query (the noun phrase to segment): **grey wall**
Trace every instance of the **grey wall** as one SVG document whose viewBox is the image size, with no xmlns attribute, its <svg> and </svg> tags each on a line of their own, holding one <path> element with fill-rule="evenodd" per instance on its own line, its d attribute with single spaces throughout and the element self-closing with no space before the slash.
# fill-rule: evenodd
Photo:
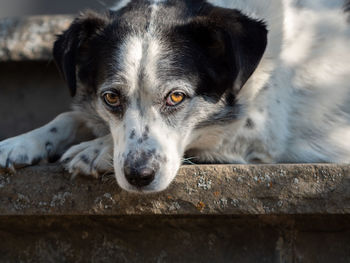
<svg viewBox="0 0 350 263">
<path fill-rule="evenodd" d="M 53 62 L 2 62 L 0 65 L 0 140 L 20 134 L 43 125 L 51 120 L 61 112 L 69 110 L 70 101 L 70 97 L 68 89 L 59 74 Z"/>
<path fill-rule="evenodd" d="M 0 18 L 18 16 L 30 15 L 51 14 L 73 14 L 78 12 L 87 8 L 91 8 L 99 10 L 111 5 L 120 0 L 0 0 Z"/>
</svg>

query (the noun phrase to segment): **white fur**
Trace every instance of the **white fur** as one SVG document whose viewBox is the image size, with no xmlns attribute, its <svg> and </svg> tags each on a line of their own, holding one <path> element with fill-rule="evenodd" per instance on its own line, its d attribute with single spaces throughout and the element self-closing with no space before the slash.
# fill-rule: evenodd
<svg viewBox="0 0 350 263">
<path fill-rule="evenodd" d="M 101 86 L 101 91 L 115 85 L 126 85 L 130 102 L 127 110 L 123 117 L 123 124 L 115 121 L 115 117 L 104 110 L 104 106 L 100 103 L 98 113 L 109 123 L 114 144 L 114 165 L 116 178 L 120 186 L 129 191 L 141 191 L 129 184 L 125 178 L 123 170 L 125 159 L 125 154 L 131 151 L 138 152 L 155 150 L 166 154 L 168 161 L 158 163 L 161 167 L 152 184 L 142 189 L 143 192 L 150 192 L 164 190 L 174 178 L 181 163 L 181 158 L 186 145 L 177 145 L 181 138 L 180 134 L 176 133 L 169 127 L 163 123 L 158 109 L 153 104 L 152 97 L 157 91 L 158 82 L 155 71 L 158 55 L 163 48 L 158 40 L 152 37 L 152 29 L 141 36 L 133 35 L 126 39 L 120 52 L 115 57 L 122 66 L 121 74 L 126 83 L 119 83 L 118 78 L 109 80 Z M 149 140 L 139 144 L 137 140 L 141 138 L 146 126 L 150 127 Z M 144 71 L 145 78 L 143 83 L 143 87 L 139 87 L 139 71 Z M 186 89 L 186 83 L 178 81 L 174 83 L 167 83 L 168 87 L 180 85 Z M 130 140 L 130 134 L 135 131 L 135 137 Z M 150 98 L 147 100 L 143 99 L 141 100 L 140 96 Z M 140 106 L 136 103 L 139 98 L 141 102 Z M 154 12 L 156 12 L 156 6 L 153 6 Z M 174 140 L 168 140 L 168 138 L 174 138 Z M 121 127 L 124 123 L 125 127 Z"/>
<path fill-rule="evenodd" d="M 342 9 L 344 1 L 311 1 L 275 0 L 261 1 L 257 0 L 237 1 L 229 0 L 217 1 L 213 0 L 212 3 L 229 8 L 238 8 L 248 15 L 265 20 L 269 29 L 268 48 L 258 68 L 243 89 L 240 95 L 243 100 L 250 101 L 249 115 L 256 125 L 255 130 L 247 133 L 246 129 L 240 129 L 232 138 L 230 146 L 239 143 L 243 140 L 248 144 L 256 140 L 263 145 L 265 152 L 260 158 L 264 162 L 317 162 L 321 161 L 336 162 L 350 162 L 350 136 L 349 113 L 339 111 L 340 106 L 346 107 L 350 97 L 349 87 L 350 65 L 350 28 Z M 261 90 L 266 84 L 270 87 L 266 92 Z M 220 146 L 220 151 L 226 148 L 225 144 Z"/>
<path fill-rule="evenodd" d="M 52 121 L 44 126 L 24 134 L 0 142 L 0 167 L 9 168 L 13 170 L 18 167 L 26 166 L 32 164 L 33 161 L 37 159 L 37 161 L 44 160 L 56 154 L 64 152 L 76 139 L 78 131 L 81 130 L 83 125 L 80 113 L 74 112 L 68 112 L 59 115 Z M 51 132 L 53 128 L 55 131 Z"/>
<path fill-rule="evenodd" d="M 110 8 L 110 9 L 115 11 L 120 9 L 126 6 L 131 0 L 118 0 L 115 5 Z"/>
<path fill-rule="evenodd" d="M 101 102 L 97 103 L 98 114 L 109 124 L 112 134 L 73 147 L 65 153 L 62 159 L 70 158 L 66 166 L 70 172 L 97 175 L 111 168 L 107 158 L 113 153 L 114 169 L 119 186 L 129 191 L 140 191 L 129 184 L 122 173 L 126 154 L 131 151 L 135 152 L 155 150 L 168 158 L 167 162 L 162 163 L 154 181 L 141 191 L 148 192 L 164 190 L 174 178 L 179 167 L 182 155 L 187 150 L 196 148 L 195 157 L 203 160 L 236 163 L 262 162 L 266 163 L 289 162 L 350 162 L 350 94 L 349 90 L 350 62 L 350 28 L 345 14 L 342 9 L 344 2 L 340 0 L 209 0 L 212 4 L 227 8 L 234 8 L 251 17 L 265 21 L 269 31 L 267 49 L 257 69 L 239 93 L 238 100 L 248 106 L 246 114 L 254 124 L 254 129 L 245 128 L 246 118 L 225 126 L 216 126 L 196 131 L 189 125 L 188 131 L 174 130 L 163 122 L 158 109 L 152 103 L 153 94 L 158 92 L 155 70 L 158 54 L 167 50 L 163 43 L 155 37 L 152 24 L 155 20 L 151 20 L 149 30 L 142 35 L 131 35 L 126 39 L 121 52 L 114 56 L 123 66 L 123 78 L 128 86 L 128 96 L 132 99 L 121 123 L 105 110 Z M 45 140 L 51 139 L 55 148 L 61 144 L 66 147 L 71 142 L 66 133 L 75 133 L 81 120 L 70 114 L 65 117 L 60 117 L 47 125 L 29 133 L 0 142 L 0 167 L 11 168 L 28 164 L 38 155 L 45 157 Z M 46 132 L 54 125 L 60 128 L 68 127 L 65 133 L 53 137 Z M 119 78 L 108 80 L 100 87 L 100 91 L 116 85 L 124 85 Z M 138 77 L 140 70 L 145 70 L 144 88 L 139 88 Z M 138 143 L 137 140 L 142 137 L 146 126 L 150 128 L 148 140 Z M 183 80 L 168 84 L 186 89 L 187 82 Z M 158 1 L 153 1 L 151 18 L 156 14 Z M 117 8 L 123 8 L 129 1 L 119 1 Z M 19 159 L 28 154 L 28 160 L 22 164 Z M 138 105 L 137 100 L 141 93 L 145 99 Z M 205 120 L 207 112 L 203 112 L 197 117 Z M 82 161 L 82 154 L 89 159 L 90 163 Z M 135 130 L 135 139 L 129 135 Z"/>
<path fill-rule="evenodd" d="M 100 175 L 106 173 L 113 173 L 113 147 L 111 135 L 106 135 L 106 136 L 98 138 L 94 140 L 81 143 L 77 145 L 73 146 L 67 151 L 64 154 L 61 158 L 61 162 L 65 163 L 66 168 L 74 177 L 80 174 L 87 175 L 91 175 L 97 179 Z"/>
<path fill-rule="evenodd" d="M 167 162 L 159 162 L 160 167 L 154 181 L 148 186 L 142 189 L 143 192 L 151 192 L 164 190 L 174 178 L 176 175 L 177 170 L 180 165 L 183 149 L 176 143 L 180 141 L 179 134 L 173 132 L 170 127 L 168 127 L 162 123 L 161 118 L 156 111 L 150 107 L 146 113 L 142 116 L 137 108 L 131 106 L 126 113 L 124 117 L 125 129 L 119 126 L 121 125 L 111 126 L 111 131 L 114 142 L 114 161 L 115 175 L 119 185 L 124 189 L 131 191 L 141 191 L 128 183 L 125 178 L 123 170 L 126 154 L 131 151 L 136 154 L 142 151 L 145 152 L 154 150 L 160 153 L 166 153 Z M 150 126 L 149 139 L 141 143 L 138 142 L 145 130 L 146 125 Z M 130 138 L 133 129 L 135 132 L 135 138 Z M 172 137 L 172 141 L 168 139 Z"/>
</svg>

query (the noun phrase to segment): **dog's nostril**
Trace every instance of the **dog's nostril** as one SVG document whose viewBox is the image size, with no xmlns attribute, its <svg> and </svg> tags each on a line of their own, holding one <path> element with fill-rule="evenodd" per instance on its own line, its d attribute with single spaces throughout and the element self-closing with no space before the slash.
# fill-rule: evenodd
<svg viewBox="0 0 350 263">
<path fill-rule="evenodd" d="M 128 182 L 132 185 L 139 187 L 146 186 L 150 184 L 154 179 L 155 175 L 155 170 L 147 167 L 135 169 L 127 167 L 125 167 L 124 170 L 125 176 Z"/>
</svg>

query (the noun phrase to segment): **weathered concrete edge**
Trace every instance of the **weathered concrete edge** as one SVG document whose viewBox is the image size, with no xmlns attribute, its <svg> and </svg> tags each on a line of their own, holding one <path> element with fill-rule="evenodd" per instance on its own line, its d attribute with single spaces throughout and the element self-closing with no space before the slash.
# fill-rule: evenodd
<svg viewBox="0 0 350 263">
<path fill-rule="evenodd" d="M 177 177 L 166 191 L 156 194 L 141 195 L 128 193 L 120 189 L 112 176 L 105 176 L 99 180 L 95 180 L 81 177 L 70 181 L 70 176 L 59 165 L 37 166 L 19 170 L 17 174 L 0 173 L 0 215 L 149 215 L 279 215 L 302 214 L 350 214 L 350 165 L 323 164 L 319 165 L 307 164 L 293 165 L 219 165 L 185 166 L 181 168 Z"/>
<path fill-rule="evenodd" d="M 8 18 L 0 19 L 0 62 L 15 61 L 43 61 L 52 59 L 52 47 L 57 35 L 68 27 L 74 16 L 72 15 L 53 15 L 51 16 L 46 15 L 42 16 L 33 16 L 17 18 Z"/>
</svg>

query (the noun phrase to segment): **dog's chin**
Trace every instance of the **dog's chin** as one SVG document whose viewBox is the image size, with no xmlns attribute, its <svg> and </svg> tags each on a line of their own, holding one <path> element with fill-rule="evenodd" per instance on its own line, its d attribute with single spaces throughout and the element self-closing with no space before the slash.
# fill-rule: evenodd
<svg viewBox="0 0 350 263">
<path fill-rule="evenodd" d="M 150 194 L 154 193 L 161 192 L 167 189 L 171 182 L 170 180 L 168 183 L 159 184 L 156 182 L 152 183 L 149 185 L 141 187 L 136 187 L 130 184 L 124 180 L 119 179 L 119 176 L 116 176 L 118 184 L 122 189 L 127 191 L 128 192 L 133 193 L 146 194 Z"/>
<path fill-rule="evenodd" d="M 143 187 L 136 187 L 129 184 L 127 185 L 123 185 L 119 184 L 122 189 L 128 192 L 136 194 L 149 194 L 161 192 L 165 190 L 168 186 L 167 184 L 165 187 L 154 187 L 151 185 Z"/>
</svg>

